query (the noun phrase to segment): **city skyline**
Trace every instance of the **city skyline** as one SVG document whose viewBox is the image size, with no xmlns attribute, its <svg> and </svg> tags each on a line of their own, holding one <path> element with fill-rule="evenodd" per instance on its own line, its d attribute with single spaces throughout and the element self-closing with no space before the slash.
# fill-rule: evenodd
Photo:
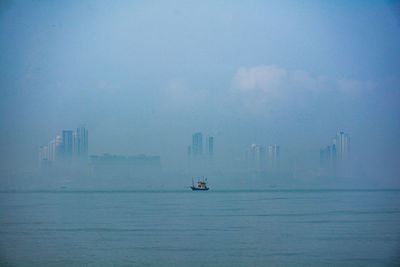
<svg viewBox="0 0 400 267">
<path fill-rule="evenodd" d="M 203 136 L 202 132 L 197 132 L 192 135 L 192 145 L 188 146 L 187 151 L 187 156 L 190 158 L 200 159 L 203 158 L 207 158 L 210 160 L 212 160 L 214 156 L 214 137 L 210 135 L 206 135 L 205 138 L 205 143 L 203 148 Z"/>
<path fill-rule="evenodd" d="M 324 169 L 327 172 L 331 174 L 335 174 L 339 171 L 343 171 L 344 168 L 349 166 L 350 160 L 351 159 L 350 152 L 350 135 L 343 131 L 339 131 L 336 135 L 331 144 L 325 147 L 320 149 L 320 167 Z"/>
<path fill-rule="evenodd" d="M 89 158 L 88 149 L 88 131 L 84 126 L 80 126 L 75 131 L 67 130 L 63 130 L 61 136 L 57 136 L 46 145 L 39 147 L 39 158 L 40 162 L 62 160 L 68 162 L 74 157 L 76 159 Z M 320 149 L 319 154 L 319 166 L 335 174 L 337 166 L 345 166 L 345 162 L 349 163 L 350 155 L 350 135 L 342 131 L 338 131 L 334 139 L 332 140 L 332 144 Z M 244 154 L 244 161 L 248 163 L 250 167 L 260 170 L 280 170 L 281 164 L 281 146 L 277 144 L 268 145 L 252 143 Z M 187 155 L 189 159 L 191 158 L 199 160 L 207 159 L 214 160 L 214 137 L 210 135 L 205 135 L 205 143 L 203 147 L 203 132 L 197 132 L 192 135 L 192 145 L 187 147 Z M 105 151 L 102 155 L 109 155 L 109 152 Z M 308 168 L 314 168 L 311 164 Z M 144 154 L 142 152 L 137 154 Z M 92 156 L 98 157 L 93 154 Z"/>
<path fill-rule="evenodd" d="M 48 165 L 52 162 L 70 162 L 73 160 L 88 160 L 88 130 L 83 126 L 79 126 L 76 131 L 68 130 L 62 130 L 61 135 L 58 135 L 53 139 L 46 145 L 40 146 L 39 151 L 39 160 L 40 164 Z"/>
<path fill-rule="evenodd" d="M 244 150 L 252 144 L 280 144 L 282 168 L 319 167 L 319 148 L 324 145 L 332 145 L 327 137 L 343 129 L 356 139 L 351 140 L 352 159 L 361 173 L 377 174 L 383 171 L 393 177 L 399 172 L 396 157 L 399 147 L 398 102 L 399 37 L 394 3 L 375 2 L 368 5 L 353 2 L 343 8 L 332 3 L 298 4 L 257 2 L 247 5 L 241 2 L 214 4 L 201 3 L 185 6 L 176 3 L 154 5 L 147 3 L 140 8 L 134 3 L 116 2 L 112 5 L 99 4 L 95 10 L 75 2 L 49 6 L 45 3 L 13 3 L 0 14 L 7 23 L 2 25 L 3 80 L 1 148 L 1 170 L 29 170 L 37 165 L 38 146 L 56 144 L 55 136 L 83 122 L 90 128 L 90 154 L 109 153 L 123 155 L 138 153 L 159 154 L 170 169 L 178 169 L 187 156 L 192 134 L 199 130 L 203 131 L 203 156 L 206 134 L 214 137 L 213 161 L 227 168 L 236 166 L 233 162 L 241 158 Z M 147 19 L 156 14 L 157 20 Z M 190 22 L 184 14 L 191 14 Z M 360 14 L 355 20 L 353 13 Z M 279 16 L 285 10 L 285 16 Z"/>
<path fill-rule="evenodd" d="M 342 1 L 261 1 L 186 1 L 182 0 L 160 1 L 92 0 L 86 1 L 0 0 L 0 266 L 333 266 L 400 265 L 400 102 L 400 0 Z"/>
</svg>

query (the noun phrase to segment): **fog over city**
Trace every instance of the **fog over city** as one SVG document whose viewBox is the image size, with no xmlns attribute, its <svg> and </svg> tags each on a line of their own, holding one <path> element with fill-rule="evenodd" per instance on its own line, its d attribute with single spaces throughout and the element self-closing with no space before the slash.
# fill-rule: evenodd
<svg viewBox="0 0 400 267">
<path fill-rule="evenodd" d="M 26 189 L 112 188 L 127 189 L 181 189 L 190 185 L 193 178 L 205 176 L 215 189 L 234 188 L 338 188 L 399 188 L 400 114 L 400 4 L 395 1 L 323 1 L 252 1 L 248 2 L 202 1 L 197 2 L 175 1 L 146 2 L 122 1 L 2 1 L 0 5 L 0 165 L 1 177 L 0 186 L 3 190 Z"/>
<path fill-rule="evenodd" d="M 214 1 L 38 0 L 0 0 L 0 266 L 362 266 L 400 266 L 400 2 L 396 0 L 270 0 Z"/>
</svg>

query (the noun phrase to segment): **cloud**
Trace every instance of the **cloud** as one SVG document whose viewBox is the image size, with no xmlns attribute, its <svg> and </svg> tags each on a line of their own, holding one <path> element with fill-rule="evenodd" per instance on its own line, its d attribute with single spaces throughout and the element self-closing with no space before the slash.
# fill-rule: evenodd
<svg viewBox="0 0 400 267">
<path fill-rule="evenodd" d="M 231 92 L 233 96 L 237 98 L 237 102 L 241 104 L 244 109 L 256 113 L 275 110 L 281 107 L 307 108 L 308 105 L 316 101 L 329 95 L 341 96 L 340 95 L 354 96 L 362 94 L 367 91 L 374 89 L 374 83 L 370 81 L 362 81 L 354 79 L 332 79 L 326 76 L 314 76 L 303 70 L 297 70 L 291 71 L 271 65 L 262 65 L 247 68 L 241 66 L 234 75 L 231 81 Z"/>
<path fill-rule="evenodd" d="M 254 67 L 248 69 L 244 67 L 239 68 L 232 80 L 232 89 L 240 91 L 253 91 L 260 90 L 267 93 L 271 94 L 275 94 L 279 92 L 282 88 L 284 84 L 287 79 L 287 74 L 286 70 L 278 68 L 274 66 L 266 66 L 262 65 Z"/>
<path fill-rule="evenodd" d="M 258 90 L 263 92 L 272 96 L 282 95 L 283 92 L 289 92 L 294 90 L 317 91 L 327 89 L 330 82 L 328 78 L 323 76 L 315 77 L 311 76 L 308 72 L 302 70 L 290 71 L 273 66 L 268 66 L 262 65 L 249 68 L 240 67 L 232 79 L 232 90 L 243 92 L 256 91 Z"/>
</svg>

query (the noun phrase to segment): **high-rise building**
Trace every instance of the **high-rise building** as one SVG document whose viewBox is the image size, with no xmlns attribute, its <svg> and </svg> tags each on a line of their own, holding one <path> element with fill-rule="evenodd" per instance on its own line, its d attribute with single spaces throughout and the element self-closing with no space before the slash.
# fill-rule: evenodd
<svg viewBox="0 0 400 267">
<path fill-rule="evenodd" d="M 267 162 L 266 157 L 266 147 L 267 146 L 263 145 L 252 144 L 246 151 L 245 158 L 249 165 L 249 167 L 260 170 L 266 169 Z"/>
<path fill-rule="evenodd" d="M 350 136 L 347 134 L 345 134 L 344 137 L 344 142 L 343 142 L 344 144 L 342 145 L 343 149 L 342 151 L 343 155 L 343 159 L 348 160 L 350 157 Z"/>
<path fill-rule="evenodd" d="M 62 147 L 62 152 L 64 159 L 69 159 L 72 157 L 73 147 L 73 131 L 69 130 L 63 130 L 62 135 L 62 142 L 63 140 Z"/>
<path fill-rule="evenodd" d="M 331 147 L 329 146 L 325 147 L 327 148 L 320 149 L 320 166 L 323 168 L 329 168 L 331 165 L 332 160 L 332 156 Z M 332 150 L 333 152 L 333 149 Z"/>
<path fill-rule="evenodd" d="M 331 153 L 332 167 L 334 168 L 336 167 L 337 155 L 336 144 L 332 144 L 332 155 Z"/>
<path fill-rule="evenodd" d="M 201 156 L 203 153 L 202 137 L 202 133 L 200 132 L 193 134 L 192 139 L 192 152 L 193 156 Z"/>
<path fill-rule="evenodd" d="M 276 144 L 268 146 L 268 167 L 271 169 L 276 169 L 280 167 L 280 146 Z"/>
<path fill-rule="evenodd" d="M 40 147 L 39 152 L 39 158 L 40 162 L 45 161 L 49 163 L 63 159 L 68 161 L 79 158 L 82 159 L 87 159 L 88 153 L 88 131 L 83 127 L 78 127 L 75 133 L 71 130 L 63 130 L 61 136 L 57 136 L 53 139 L 46 145 Z"/>
<path fill-rule="evenodd" d="M 211 136 L 207 136 L 206 139 L 206 151 L 207 157 L 208 155 L 211 159 L 213 157 L 214 143 L 214 138 Z"/>
<path fill-rule="evenodd" d="M 48 154 L 48 146 L 46 145 L 42 146 L 41 146 L 39 150 L 39 160 L 42 161 L 46 160 L 47 161 L 49 157 Z"/>
<path fill-rule="evenodd" d="M 342 171 L 345 166 L 347 165 L 346 161 L 348 161 L 350 157 L 350 136 L 342 131 L 339 131 L 336 135 L 332 142 L 332 146 L 328 146 L 320 150 L 320 165 L 324 170 L 329 172 L 332 174 L 337 174 L 337 171 Z"/>
<path fill-rule="evenodd" d="M 349 158 L 350 144 L 350 136 L 342 131 L 337 133 L 335 142 L 334 142 L 336 145 L 337 159 L 340 160 L 346 160 Z"/>
<path fill-rule="evenodd" d="M 274 162 L 273 159 L 274 157 L 273 146 L 269 145 L 271 146 L 268 146 L 268 166 L 271 170 L 274 166 Z"/>
<path fill-rule="evenodd" d="M 58 136 L 48 143 L 48 148 L 49 152 L 48 153 L 49 155 L 48 160 L 55 161 L 59 159 L 61 155 L 62 144 L 62 140 L 61 136 Z"/>
<path fill-rule="evenodd" d="M 80 126 L 82 127 L 77 128 L 76 132 L 73 133 L 73 151 L 75 156 L 87 158 L 88 154 L 88 131 L 84 128 L 86 127 Z"/>
<path fill-rule="evenodd" d="M 275 164 L 276 166 L 274 167 L 279 167 L 280 165 L 280 146 L 279 146 L 275 144 L 274 147 Z"/>
<path fill-rule="evenodd" d="M 62 138 L 61 136 L 57 136 L 46 145 L 40 147 L 39 152 L 39 160 L 41 161 L 45 160 L 51 162 L 55 161 L 60 159 L 62 152 Z"/>
<path fill-rule="evenodd" d="M 272 160 L 273 164 L 272 164 L 274 169 L 278 168 L 280 164 L 280 147 L 278 145 L 274 144 L 273 147 L 273 156 Z"/>
</svg>

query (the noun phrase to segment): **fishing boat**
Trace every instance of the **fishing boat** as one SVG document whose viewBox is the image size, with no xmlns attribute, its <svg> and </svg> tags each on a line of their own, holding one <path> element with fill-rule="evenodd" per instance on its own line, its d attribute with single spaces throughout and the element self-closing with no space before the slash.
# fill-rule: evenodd
<svg viewBox="0 0 400 267">
<path fill-rule="evenodd" d="M 209 186 L 208 188 L 206 184 L 207 183 L 207 179 L 202 178 L 204 179 L 202 180 L 199 179 L 197 183 L 197 186 L 195 186 L 193 178 L 192 180 L 192 184 L 191 189 L 194 191 L 205 191 L 209 190 Z"/>
</svg>

